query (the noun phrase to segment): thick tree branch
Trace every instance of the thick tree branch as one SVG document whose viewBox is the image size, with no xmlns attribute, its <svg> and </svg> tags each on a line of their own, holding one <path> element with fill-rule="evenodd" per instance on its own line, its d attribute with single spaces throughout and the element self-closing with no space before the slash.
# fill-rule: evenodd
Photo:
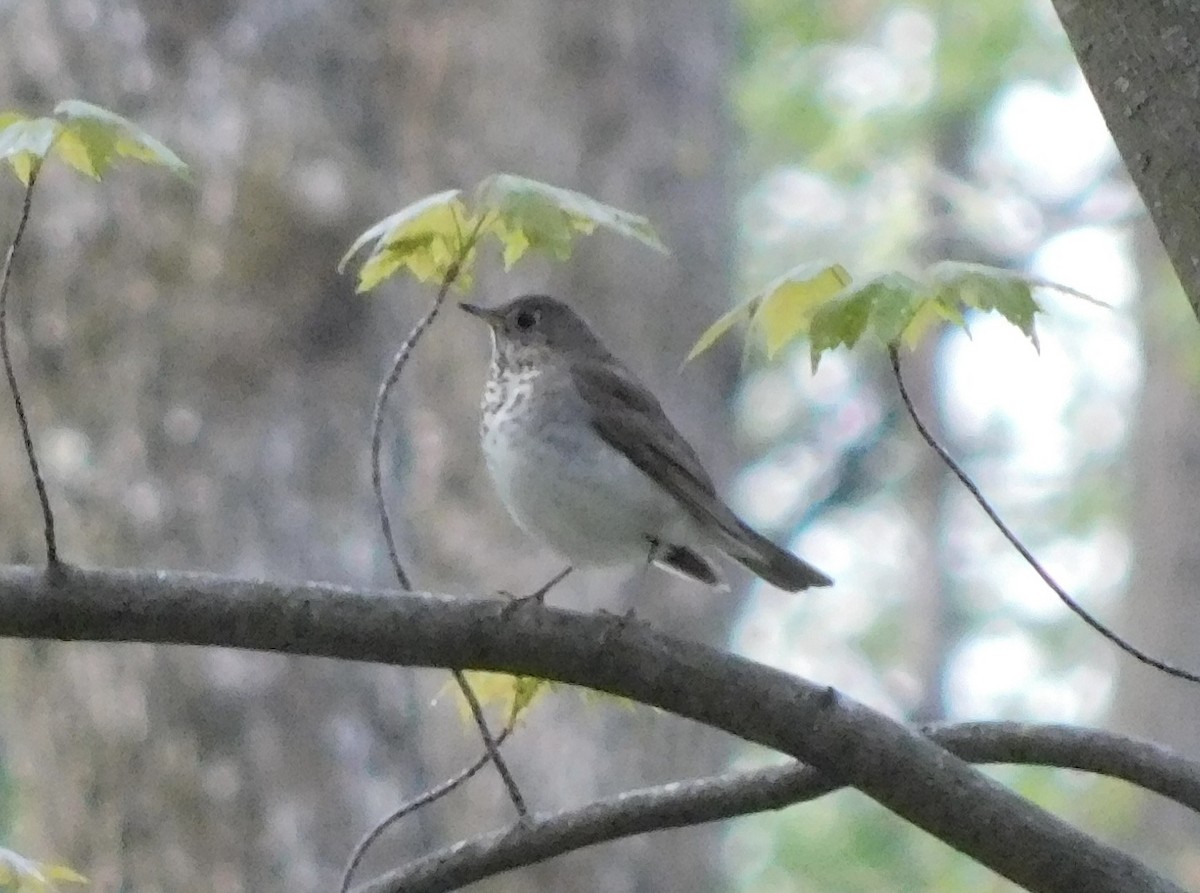
<svg viewBox="0 0 1200 893">
<path fill-rule="evenodd" d="M 1151 3 L 1130 3 L 1125 0 L 1054 0 L 1054 4 L 1087 80 L 1131 176 L 1142 197 L 1195 313 L 1200 316 L 1200 216 L 1194 210 L 1200 195 L 1200 115 L 1200 22 L 1195 3 L 1167 0 Z"/>
<path fill-rule="evenodd" d="M 415 860 L 360 887 L 358 893 L 443 893 L 500 873 L 592 845 L 652 831 L 689 826 L 784 807 L 816 798 L 839 788 L 808 766 L 792 764 L 661 785 L 629 792 L 575 809 L 536 815 L 511 828 L 465 840 Z M 1131 782 L 1200 811 L 1200 765 L 1155 744 L 1099 731 L 1072 727 L 999 722 L 944 725 L 927 728 L 926 734 L 955 754 L 973 762 L 1030 764 L 1083 770 Z"/>
<path fill-rule="evenodd" d="M 638 623 L 541 607 L 505 612 L 503 602 L 351 590 L 315 584 L 292 585 L 163 572 L 63 570 L 52 576 L 31 567 L 0 567 L 0 635 L 67 640 L 126 641 L 223 646 L 413 666 L 486 669 L 536 676 L 585 686 L 648 703 L 783 752 L 817 768 L 826 778 L 856 787 L 896 813 L 1029 890 L 1059 893 L 1180 890 L 1133 858 L 1087 836 L 983 775 L 921 734 L 829 689 L 714 649 L 656 634 Z"/>
</svg>

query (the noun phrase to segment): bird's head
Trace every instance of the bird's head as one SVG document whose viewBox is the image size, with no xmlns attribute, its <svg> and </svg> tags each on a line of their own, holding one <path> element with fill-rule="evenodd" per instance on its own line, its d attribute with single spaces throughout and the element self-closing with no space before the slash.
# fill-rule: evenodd
<svg viewBox="0 0 1200 893">
<path fill-rule="evenodd" d="M 526 295 L 496 308 L 485 308 L 465 303 L 458 305 L 465 311 L 487 322 L 492 332 L 494 348 L 501 357 L 510 359 L 537 354 L 599 350 L 606 353 L 586 323 L 565 303 L 545 295 Z"/>
</svg>

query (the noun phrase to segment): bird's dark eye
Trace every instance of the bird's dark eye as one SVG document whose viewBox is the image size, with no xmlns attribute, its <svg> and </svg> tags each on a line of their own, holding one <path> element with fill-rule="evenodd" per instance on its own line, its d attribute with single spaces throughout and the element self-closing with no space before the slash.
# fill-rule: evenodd
<svg viewBox="0 0 1200 893">
<path fill-rule="evenodd" d="M 530 330 L 538 321 L 540 317 L 540 311 L 529 309 L 522 309 L 517 314 L 515 318 L 515 324 L 518 329 L 524 331 Z"/>
</svg>

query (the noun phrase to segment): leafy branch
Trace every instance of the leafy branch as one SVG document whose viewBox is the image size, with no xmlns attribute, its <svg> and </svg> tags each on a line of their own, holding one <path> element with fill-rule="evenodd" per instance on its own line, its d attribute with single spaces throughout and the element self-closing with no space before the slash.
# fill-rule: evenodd
<svg viewBox="0 0 1200 893">
<path fill-rule="evenodd" d="M 16 112 L 0 113 L 0 163 L 6 163 L 24 186 L 24 195 L 17 227 L 6 254 L 0 286 L 0 357 L 11 393 L 25 451 L 42 513 L 47 566 L 52 571 L 60 566 L 53 514 L 45 481 L 38 462 L 32 433 L 12 361 L 8 336 L 7 299 L 14 260 L 31 214 L 33 192 L 46 159 L 53 157 L 97 181 L 118 158 L 127 158 L 165 167 L 180 176 L 186 176 L 187 166 L 170 150 L 127 120 L 107 110 L 79 100 L 69 100 L 57 104 L 52 117 L 30 118 Z"/>
<path fill-rule="evenodd" d="M 865 337 L 885 347 L 899 342 L 912 349 L 938 325 L 952 324 L 968 332 L 968 311 L 996 312 L 1016 326 L 1037 346 L 1034 321 L 1041 308 L 1032 295 L 1038 287 L 1055 290 L 1106 307 L 1080 291 L 1005 269 L 946 260 L 929 266 L 918 279 L 900 272 L 886 272 L 856 284 L 841 264 L 809 263 L 792 268 L 712 324 L 699 338 L 687 359 L 692 360 L 740 322 L 750 322 L 749 342 L 760 343 L 768 360 L 802 337 L 809 339 L 811 362 L 814 372 L 824 354 L 840 346 L 852 348 Z"/>
<path fill-rule="evenodd" d="M 47 566 L 53 570 L 59 563 L 53 514 L 44 478 L 38 461 L 31 430 L 12 360 L 8 332 L 8 295 L 13 263 L 31 214 L 33 194 L 40 165 L 31 165 L 24 178 L 25 186 L 21 212 L 16 230 L 6 254 L 0 286 L 0 353 L 18 421 L 23 444 L 42 514 Z"/>
<path fill-rule="evenodd" d="M 437 316 L 449 290 L 459 277 L 465 259 L 471 256 L 478 233 L 478 226 L 464 239 L 456 225 L 457 247 L 442 273 L 442 282 L 431 307 L 417 323 L 402 343 L 393 360 L 391 368 L 380 387 L 373 411 L 371 448 L 372 482 L 377 511 L 393 571 L 401 588 L 407 591 L 412 589 L 410 578 L 400 561 L 383 491 L 382 474 L 382 444 L 384 420 L 388 398 L 421 337 Z M 523 796 L 499 750 L 498 740 L 492 735 L 478 698 L 460 669 L 451 669 L 454 681 L 469 707 L 472 718 L 483 741 L 488 756 L 494 764 L 517 813 L 522 816 L 528 812 Z M 347 887 L 352 873 L 365 850 L 385 827 L 412 810 L 402 808 L 399 814 L 386 819 L 370 833 L 358 847 L 344 874 L 343 888 Z M 416 799 L 414 809 L 438 799 L 453 790 L 458 785 L 443 783 Z M 459 775 L 465 782 L 475 771 L 465 771 Z M 427 200 L 414 207 L 429 204 Z"/>
<path fill-rule="evenodd" d="M 899 346 L 915 347 L 939 325 L 953 325 L 968 331 L 966 311 L 996 312 L 1019 329 L 1038 348 L 1035 318 L 1043 310 L 1033 297 L 1035 288 L 1051 289 L 1100 306 L 1108 306 L 1079 291 L 1038 278 L 978 264 L 943 261 L 930 266 L 919 280 L 896 271 L 882 274 L 855 286 L 841 265 L 806 264 L 792 269 L 711 325 L 700 337 L 687 359 L 699 355 L 740 321 L 750 321 L 753 338 L 762 343 L 768 359 L 802 336 L 809 338 L 811 363 L 814 373 L 825 353 L 842 346 L 852 348 L 867 337 L 886 348 L 902 402 L 923 440 L 957 477 L 1001 533 L 1063 603 L 1094 630 L 1135 659 L 1166 674 L 1200 684 L 1200 674 L 1178 668 L 1137 648 L 1090 614 L 1052 576 L 1004 522 L 979 489 L 922 422 L 908 394 L 900 371 Z"/>
<path fill-rule="evenodd" d="M 337 265 L 342 272 L 353 257 L 368 248 L 357 274 L 357 291 L 370 291 L 403 269 L 422 282 L 444 281 L 452 270 L 451 282 L 465 292 L 472 285 L 477 241 L 490 236 L 502 247 L 504 267 L 510 270 L 529 250 L 539 250 L 563 261 L 570 257 L 576 237 L 604 229 L 639 242 L 660 252 L 667 252 L 647 219 L 602 203 L 583 194 L 511 174 L 495 174 L 481 181 L 466 198 L 462 190 L 452 189 L 426 197 L 377 222 L 357 238 Z M 463 230 L 476 234 L 464 243 Z"/>
<path fill-rule="evenodd" d="M 187 165 L 171 150 L 128 120 L 104 108 L 79 100 L 64 100 L 56 106 L 51 116 L 30 117 L 18 112 L 0 112 L 0 161 L 8 164 L 21 182 L 27 185 L 47 159 L 54 158 L 94 180 L 100 180 L 116 160 L 127 159 L 162 167 L 185 179 L 189 176 Z"/>
</svg>

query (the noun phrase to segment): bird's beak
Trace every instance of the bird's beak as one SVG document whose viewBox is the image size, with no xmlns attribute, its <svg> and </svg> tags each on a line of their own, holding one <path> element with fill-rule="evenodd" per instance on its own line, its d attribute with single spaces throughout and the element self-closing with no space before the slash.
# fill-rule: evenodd
<svg viewBox="0 0 1200 893">
<path fill-rule="evenodd" d="M 467 303 L 459 303 L 459 308 L 468 313 L 481 319 L 493 327 L 497 325 L 502 319 L 502 315 L 498 310 L 486 308 Z"/>
</svg>

